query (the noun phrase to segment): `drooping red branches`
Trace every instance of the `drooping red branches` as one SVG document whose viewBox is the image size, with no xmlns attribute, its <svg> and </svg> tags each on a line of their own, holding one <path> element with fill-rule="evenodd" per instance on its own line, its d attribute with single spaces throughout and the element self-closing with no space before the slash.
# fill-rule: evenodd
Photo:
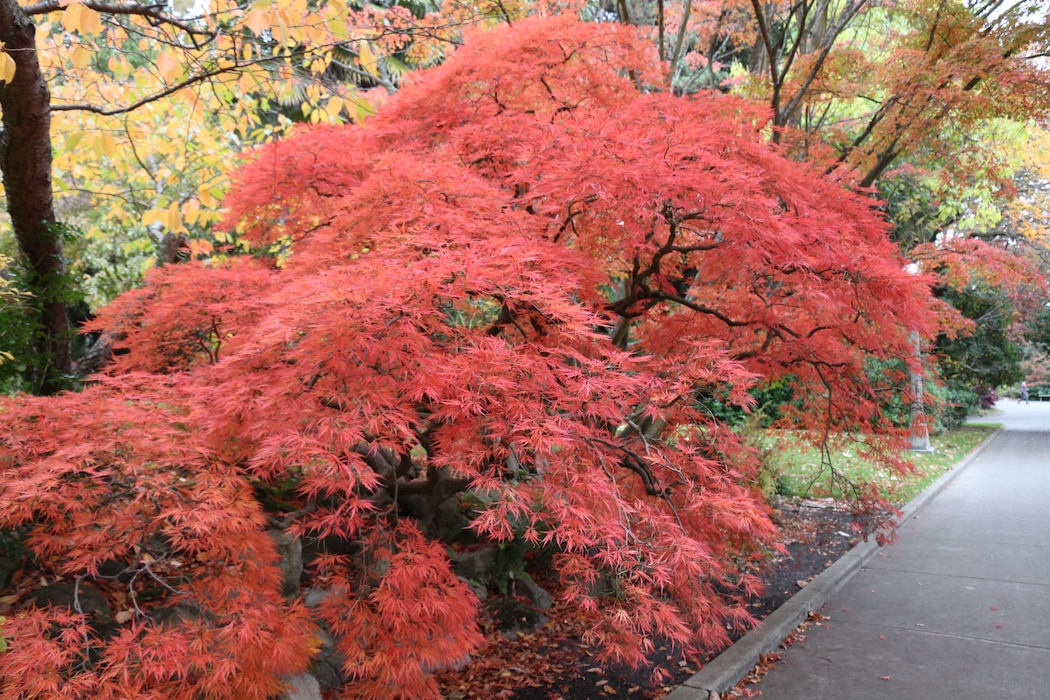
<svg viewBox="0 0 1050 700">
<path fill-rule="evenodd" d="M 516 539 L 549 551 L 567 595 L 602 615 L 594 636 L 612 657 L 638 662 L 658 637 L 695 649 L 724 643 L 727 622 L 748 619 L 732 593 L 754 585 L 739 565 L 772 544 L 773 529 L 755 485 L 753 458 L 707 408 L 712 397 L 746 406 L 755 379 L 787 378 L 797 398 L 786 417 L 797 430 L 878 433 L 889 427 L 880 398 L 901 379 L 874 361 L 910 357 L 909 331 L 930 335 L 937 324 L 926 278 L 907 273 L 870 201 L 779 155 L 761 136 L 767 115 L 741 100 L 649 94 L 651 57 L 627 27 L 538 18 L 474 37 L 447 64 L 422 76 L 365 126 L 311 128 L 263 149 L 238 172 L 229 200 L 228 227 L 281 259 L 174 266 L 155 272 L 145 288 L 119 298 L 94 324 L 123 335 L 126 349 L 107 376 L 80 394 L 5 403 L 0 414 L 0 526 L 23 529 L 39 567 L 51 575 L 89 582 L 114 561 L 129 615 L 111 630 L 88 629 L 76 611 L 32 610 L 4 623 L 11 649 L 0 658 L 5 698 L 30 688 L 66 698 L 129 692 L 142 697 L 263 697 L 309 663 L 319 620 L 335 638 L 354 697 L 421 697 L 437 693 L 427 673 L 463 659 L 479 642 L 474 595 L 454 574 L 432 519 L 441 502 L 470 497 L 475 536 L 495 543 Z M 303 539 L 311 553 L 310 582 L 325 595 L 314 611 L 282 596 L 272 527 Z"/>
</svg>

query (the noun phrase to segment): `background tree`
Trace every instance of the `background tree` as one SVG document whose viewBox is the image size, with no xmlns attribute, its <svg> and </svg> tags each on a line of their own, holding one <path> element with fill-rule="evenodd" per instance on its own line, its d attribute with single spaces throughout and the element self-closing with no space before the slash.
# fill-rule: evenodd
<svg viewBox="0 0 1050 700">
<path fill-rule="evenodd" d="M 119 331 L 125 348 L 108 374 L 79 394 L 9 400 L 0 414 L 0 526 L 24 530 L 33 569 L 17 595 L 38 600 L 41 577 L 95 586 L 118 622 L 103 635 L 75 597 L 68 610 L 32 609 L 4 626 L 11 643 L 0 664 L 5 689 L 61 696 L 265 697 L 315 652 L 310 615 L 300 599 L 283 599 L 270 527 L 304 540 L 313 554 L 305 580 L 324 594 L 315 612 L 336 638 L 350 695 L 387 698 L 435 696 L 428 672 L 462 659 L 477 643 L 475 596 L 456 576 L 434 514 L 441 503 L 469 504 L 470 530 L 483 543 L 519 542 L 548 551 L 566 598 L 594 617 L 593 635 L 611 657 L 637 663 L 659 637 L 693 651 L 725 642 L 727 628 L 749 620 L 743 598 L 754 582 L 741 565 L 765 554 L 774 533 L 756 484 L 754 456 L 700 402 L 712 394 L 744 407 L 756 378 L 788 380 L 801 406 L 782 406 L 785 423 L 816 437 L 840 432 L 888 462 L 902 439 L 878 397 L 902 384 L 901 366 L 886 361 L 910 356 L 909 331 L 932 337 L 946 309 L 930 298 L 930 278 L 909 273 L 872 201 L 781 155 L 763 137 L 763 111 L 740 99 L 649 94 L 633 81 L 658 85 L 652 46 L 623 28 L 562 18 L 534 18 L 470 38 L 469 47 L 422 76 L 361 127 L 313 126 L 264 148 L 239 173 L 228 197 L 227 230 L 259 248 L 277 243 L 287 248 L 280 266 L 265 257 L 163 267 L 106 309 L 92 327 Z"/>
<path fill-rule="evenodd" d="M 217 202 L 215 180 L 229 161 L 229 153 L 265 134 L 264 121 L 275 114 L 269 103 L 291 106 L 306 120 L 355 118 L 369 107 L 356 96 L 356 85 L 392 85 L 403 62 L 426 65 L 454 43 L 458 27 L 486 14 L 486 3 L 451 6 L 440 12 L 422 3 L 409 8 L 398 4 L 349 6 L 339 0 L 317 3 L 283 2 L 245 6 L 225 0 L 179 8 L 135 2 L 62 2 L 54 0 L 25 4 L 4 0 L 0 15 L 0 74 L 5 150 L 0 162 L 12 227 L 40 324 L 31 387 L 47 394 L 66 385 L 72 368 L 68 306 L 73 285 L 67 278 L 62 239 L 71 229 L 56 225 L 52 154 L 56 152 L 69 177 L 59 188 L 87 203 L 126 194 L 105 181 L 105 170 L 150 179 L 151 197 L 136 186 L 136 200 L 105 206 L 112 227 L 153 226 L 155 236 L 178 236 L 187 224 L 206 223 Z M 169 161 L 193 160 L 199 188 L 185 192 L 187 167 Z M 140 122 L 123 116 L 145 107 L 151 113 Z M 191 156 L 180 143 L 200 146 Z M 52 142 L 52 133 L 63 134 L 58 149 Z M 164 136 L 166 131 L 182 127 L 180 136 Z"/>
</svg>

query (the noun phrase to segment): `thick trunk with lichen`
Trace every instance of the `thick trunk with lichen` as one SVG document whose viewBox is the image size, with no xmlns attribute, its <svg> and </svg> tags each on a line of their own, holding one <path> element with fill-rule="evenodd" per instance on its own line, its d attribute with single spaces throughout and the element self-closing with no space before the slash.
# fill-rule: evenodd
<svg viewBox="0 0 1050 700">
<path fill-rule="evenodd" d="M 52 164 L 50 130 L 50 95 L 36 56 L 35 26 L 13 0 L 0 0 L 0 39 L 17 66 L 13 79 L 0 87 L 3 132 L 0 138 L 0 163 L 8 208 L 18 245 L 29 273 L 29 291 L 33 293 L 41 328 L 33 359 L 34 389 L 40 393 L 53 393 L 63 387 L 72 368 L 71 341 L 67 304 L 63 297 L 65 272 L 61 242 L 55 227 L 51 170 Z"/>
</svg>

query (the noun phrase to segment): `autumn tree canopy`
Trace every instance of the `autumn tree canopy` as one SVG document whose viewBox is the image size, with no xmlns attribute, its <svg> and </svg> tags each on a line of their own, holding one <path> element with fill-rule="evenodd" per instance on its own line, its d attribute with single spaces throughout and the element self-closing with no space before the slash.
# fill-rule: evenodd
<svg viewBox="0 0 1050 700">
<path fill-rule="evenodd" d="M 0 160 L 6 206 L 40 329 L 29 373 L 31 390 L 48 393 L 67 386 L 72 369 L 68 306 L 75 287 L 69 279 L 63 241 L 71 233 L 66 224 L 79 223 L 76 210 L 104 209 L 86 233 L 103 224 L 109 236 L 126 239 L 129 227 L 150 227 L 153 238 L 182 235 L 198 220 L 209 224 L 218 202 L 218 182 L 232 152 L 281 130 L 282 108 L 308 121 L 357 119 L 370 109 L 358 93 L 358 86 L 394 87 L 407 67 L 431 64 L 456 43 L 460 27 L 499 9 L 482 2 L 438 8 L 426 3 L 348 3 L 338 0 L 243 3 L 228 1 L 154 3 L 131 1 L 4 0 L 0 5 L 0 110 L 3 120 Z M 61 193 L 65 211 L 56 211 L 55 189 Z M 205 236 L 194 252 L 211 243 Z"/>
<path fill-rule="evenodd" d="M 769 114 L 744 100 L 715 96 L 676 97 L 643 89 L 662 80 L 652 47 L 627 26 L 586 24 L 566 17 L 530 19 L 475 35 L 447 63 L 422 75 L 363 126 L 314 126 L 262 149 L 237 172 L 225 225 L 268 255 L 159 268 L 144 288 L 122 295 L 92 326 L 120 333 L 125 350 L 108 373 L 80 393 L 7 400 L 0 409 L 0 527 L 23 532 L 37 582 L 63 580 L 98 587 L 117 621 L 104 625 L 81 608 L 29 608 L 4 623 L 10 651 L 0 656 L 4 697 L 265 697 L 309 664 L 322 623 L 338 642 L 351 697 L 434 697 L 428 673 L 468 655 L 478 642 L 475 594 L 455 576 L 433 514 L 448 499 L 471 503 L 474 535 L 485 542 L 519 541 L 547 552 L 569 598 L 600 617 L 592 634 L 611 657 L 637 662 L 659 637 L 693 650 L 723 643 L 727 624 L 749 619 L 740 597 L 754 582 L 739 567 L 772 546 L 773 529 L 755 483 L 755 459 L 706 407 L 712 397 L 748 406 L 747 390 L 759 377 L 785 379 L 797 398 L 783 420 L 801 432 L 850 434 L 877 454 L 894 435 L 883 397 L 901 390 L 900 358 L 911 358 L 910 332 L 933 336 L 943 309 L 931 298 L 928 278 L 908 272 L 871 200 L 824 176 L 824 168 L 790 161 L 762 136 Z M 315 609 L 283 596 L 272 529 L 301 538 L 312 553 L 304 583 L 325 594 Z"/>
</svg>

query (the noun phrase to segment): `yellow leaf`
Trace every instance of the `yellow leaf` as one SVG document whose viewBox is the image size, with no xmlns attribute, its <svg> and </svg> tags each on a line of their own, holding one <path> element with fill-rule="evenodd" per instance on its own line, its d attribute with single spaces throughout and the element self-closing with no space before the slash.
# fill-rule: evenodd
<svg viewBox="0 0 1050 700">
<path fill-rule="evenodd" d="M 375 108 L 366 100 L 360 97 L 355 97 L 354 102 L 355 109 L 354 114 L 355 121 L 359 123 L 363 122 L 367 117 L 375 114 Z"/>
<path fill-rule="evenodd" d="M 270 28 L 272 22 L 269 10 L 257 6 L 249 11 L 244 21 L 245 25 L 257 36 Z"/>
<path fill-rule="evenodd" d="M 16 67 L 14 60 L 6 51 L 0 52 L 0 80 L 9 84 L 15 75 Z"/>
<path fill-rule="evenodd" d="M 103 154 L 109 157 L 113 157 L 117 150 L 117 145 L 115 139 L 109 133 L 103 132 L 101 135 L 101 147 Z"/>
<path fill-rule="evenodd" d="M 85 132 L 79 131 L 68 133 L 65 139 L 65 151 L 72 151 L 81 142 Z"/>
<path fill-rule="evenodd" d="M 180 77 L 183 71 L 179 62 L 169 52 L 162 52 L 157 56 L 156 65 L 159 73 L 164 80 L 170 82 L 175 80 Z"/>
<path fill-rule="evenodd" d="M 339 97 L 332 97 L 326 104 L 325 109 L 330 119 L 335 120 L 338 118 L 341 113 L 344 106 L 344 101 Z"/>
<path fill-rule="evenodd" d="M 202 205 L 209 208 L 216 208 L 219 204 L 219 194 L 216 192 L 217 188 L 204 185 L 198 189 L 198 197 Z"/>
<path fill-rule="evenodd" d="M 165 212 L 165 222 L 169 230 L 173 232 L 177 232 L 184 231 L 185 229 L 181 212 L 177 209 L 177 205 L 172 205 L 174 207 Z"/>
<path fill-rule="evenodd" d="M 78 44 L 73 49 L 71 53 L 72 62 L 76 68 L 81 69 L 87 67 L 92 56 L 92 52 L 82 44 Z"/>
<path fill-rule="evenodd" d="M 161 216 L 164 212 L 164 210 L 158 210 L 155 209 L 145 212 L 142 217 L 142 225 L 146 227 L 151 226 L 159 221 Z"/>
<path fill-rule="evenodd" d="M 345 3 L 340 0 L 332 0 L 322 9 L 322 15 L 324 19 L 324 25 L 335 39 L 342 41 L 346 41 L 350 38 L 346 22 L 348 14 Z"/>
<path fill-rule="evenodd" d="M 92 34 L 100 32 L 102 28 L 101 18 L 98 12 L 85 6 L 81 12 L 81 33 L 85 33 Z"/>
<path fill-rule="evenodd" d="M 63 27 L 70 32 L 76 32 L 82 34 L 87 34 L 96 33 L 101 30 L 101 19 L 98 13 L 78 2 L 68 4 L 62 18 Z"/>
<path fill-rule="evenodd" d="M 68 32 L 79 31 L 80 13 L 84 6 L 80 3 L 73 3 L 68 5 L 62 16 L 62 25 Z"/>
<path fill-rule="evenodd" d="M 362 42 L 359 47 L 359 59 L 362 69 L 374 77 L 379 77 L 377 67 L 377 60 L 373 51 L 367 42 Z"/>
</svg>

